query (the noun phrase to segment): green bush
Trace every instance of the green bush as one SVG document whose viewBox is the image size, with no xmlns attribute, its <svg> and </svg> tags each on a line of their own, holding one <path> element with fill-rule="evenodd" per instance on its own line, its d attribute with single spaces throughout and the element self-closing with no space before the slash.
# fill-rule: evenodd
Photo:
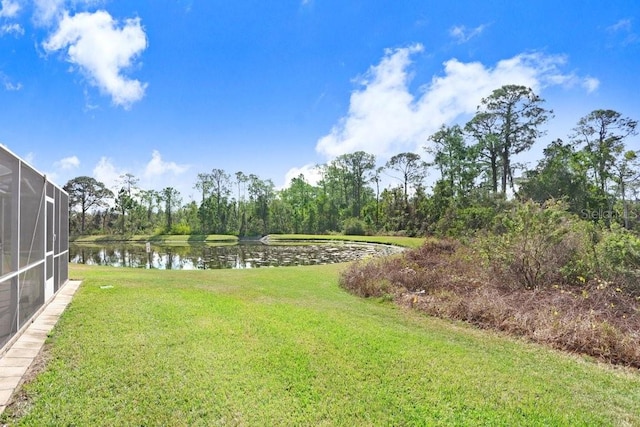
<svg viewBox="0 0 640 427">
<path fill-rule="evenodd" d="M 501 233 L 489 233 L 475 242 L 499 277 L 507 285 L 516 285 L 531 289 L 553 284 L 570 282 L 578 276 L 587 274 L 592 263 L 584 258 L 589 254 L 590 236 L 586 224 L 568 212 L 564 204 L 552 200 L 541 206 L 532 201 L 516 205 L 513 210 L 501 217 L 496 228 Z"/>
<path fill-rule="evenodd" d="M 352 217 L 344 220 L 343 225 L 343 233 L 346 235 L 365 235 L 366 226 L 365 222 L 357 218 Z"/>
<path fill-rule="evenodd" d="M 609 231 L 604 232 L 597 246 L 597 252 L 600 258 L 601 263 L 613 270 L 621 271 L 640 269 L 640 239 L 618 225 L 614 223 Z"/>
<path fill-rule="evenodd" d="M 456 237 L 469 235 L 484 229 L 490 229 L 497 214 L 496 209 L 492 207 L 484 206 L 471 206 L 473 207 L 461 208 L 450 207 L 438 221 L 435 226 L 434 230 L 439 236 Z"/>
<path fill-rule="evenodd" d="M 640 293 L 640 285 L 637 283 L 640 278 L 640 238 L 616 224 L 612 224 L 611 228 L 602 232 L 599 240 L 595 248 L 595 253 L 597 257 L 597 273 L 606 280 L 615 281 L 618 286 L 623 286 L 634 293 Z"/>
<path fill-rule="evenodd" d="M 184 223 L 180 222 L 182 223 L 174 224 L 170 230 L 170 234 L 179 235 L 190 235 L 191 233 L 191 228 L 188 224 Z"/>
</svg>

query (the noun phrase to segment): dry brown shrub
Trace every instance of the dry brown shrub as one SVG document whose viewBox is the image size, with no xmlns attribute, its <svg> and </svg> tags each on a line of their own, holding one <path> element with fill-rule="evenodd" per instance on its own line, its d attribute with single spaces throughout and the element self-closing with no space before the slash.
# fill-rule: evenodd
<svg viewBox="0 0 640 427">
<path fill-rule="evenodd" d="M 356 262 L 350 265 L 342 274 L 340 278 L 340 286 L 355 294 L 364 297 L 378 297 L 403 292 L 405 281 L 408 285 L 416 280 L 413 276 L 416 272 L 407 265 L 402 257 L 395 256 L 393 257 L 388 257 Z"/>
<path fill-rule="evenodd" d="M 609 362 L 640 368 L 640 320 L 639 301 L 614 284 L 602 281 L 595 281 L 578 286 L 556 285 L 527 289 L 505 285 L 501 277 L 484 268 L 481 258 L 468 248 L 455 242 L 428 242 L 419 249 L 406 252 L 403 256 L 352 265 L 341 278 L 342 286 L 359 296 L 373 296 L 392 295 L 399 304 L 419 310 L 431 315 L 468 322 L 482 328 L 498 330 L 567 351 L 590 355 Z"/>
</svg>

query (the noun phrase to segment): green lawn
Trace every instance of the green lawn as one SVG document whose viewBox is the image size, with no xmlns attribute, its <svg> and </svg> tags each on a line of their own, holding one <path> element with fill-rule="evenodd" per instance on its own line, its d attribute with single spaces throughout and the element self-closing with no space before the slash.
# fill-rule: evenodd
<svg viewBox="0 0 640 427">
<path fill-rule="evenodd" d="M 99 243 L 120 242 L 122 241 L 140 243 L 151 242 L 168 244 L 175 243 L 183 244 L 186 243 L 237 243 L 238 237 L 231 235 L 87 235 L 76 237 L 73 241 L 77 243 Z"/>
<path fill-rule="evenodd" d="M 84 282 L 50 337 L 51 359 L 46 370 L 25 389 L 31 401 L 26 414 L 16 422 L 26 425 L 287 425 L 395 425 L 536 425 L 640 425 L 640 373 L 606 366 L 494 334 L 403 310 L 388 302 L 360 299 L 341 290 L 336 283 L 341 265 L 254 269 L 250 270 L 155 271 L 72 265 L 70 276 Z M 0 422 L 15 422 L 7 411 Z"/>
</svg>

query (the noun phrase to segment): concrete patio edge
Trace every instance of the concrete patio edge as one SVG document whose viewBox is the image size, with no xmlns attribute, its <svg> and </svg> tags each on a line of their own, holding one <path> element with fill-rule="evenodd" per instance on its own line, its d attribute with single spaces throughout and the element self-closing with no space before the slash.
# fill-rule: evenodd
<svg viewBox="0 0 640 427">
<path fill-rule="evenodd" d="M 23 377 L 41 350 L 49 333 L 53 328 L 71 300 L 82 282 L 69 280 L 34 318 L 27 328 L 23 330 L 11 344 L 5 348 L 0 356 L 0 415 L 4 411 L 15 391 L 21 383 Z"/>
</svg>

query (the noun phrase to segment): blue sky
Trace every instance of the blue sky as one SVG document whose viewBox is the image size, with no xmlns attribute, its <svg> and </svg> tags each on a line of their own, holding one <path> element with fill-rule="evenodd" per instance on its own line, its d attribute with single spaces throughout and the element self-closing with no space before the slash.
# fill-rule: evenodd
<svg viewBox="0 0 640 427">
<path fill-rule="evenodd" d="M 443 124 L 466 123 L 482 98 L 505 83 L 531 86 L 555 113 L 545 137 L 521 160 L 533 167 L 543 147 L 554 138 L 567 138 L 579 118 L 598 108 L 611 109 L 640 120 L 640 2 L 633 0 L 583 1 L 390 1 L 298 0 L 283 1 L 153 0 L 0 0 L 0 142 L 61 185 L 71 178 L 89 174 L 116 190 L 119 175 L 131 172 L 145 189 L 174 186 L 188 202 L 197 174 L 216 168 L 272 179 L 278 188 L 301 171 L 312 182 L 314 164 L 325 163 L 340 154 L 362 150 L 375 154 L 381 166 L 392 155 L 412 150 L 426 157 L 427 138 Z M 637 138 L 630 148 L 640 149 Z"/>
</svg>

